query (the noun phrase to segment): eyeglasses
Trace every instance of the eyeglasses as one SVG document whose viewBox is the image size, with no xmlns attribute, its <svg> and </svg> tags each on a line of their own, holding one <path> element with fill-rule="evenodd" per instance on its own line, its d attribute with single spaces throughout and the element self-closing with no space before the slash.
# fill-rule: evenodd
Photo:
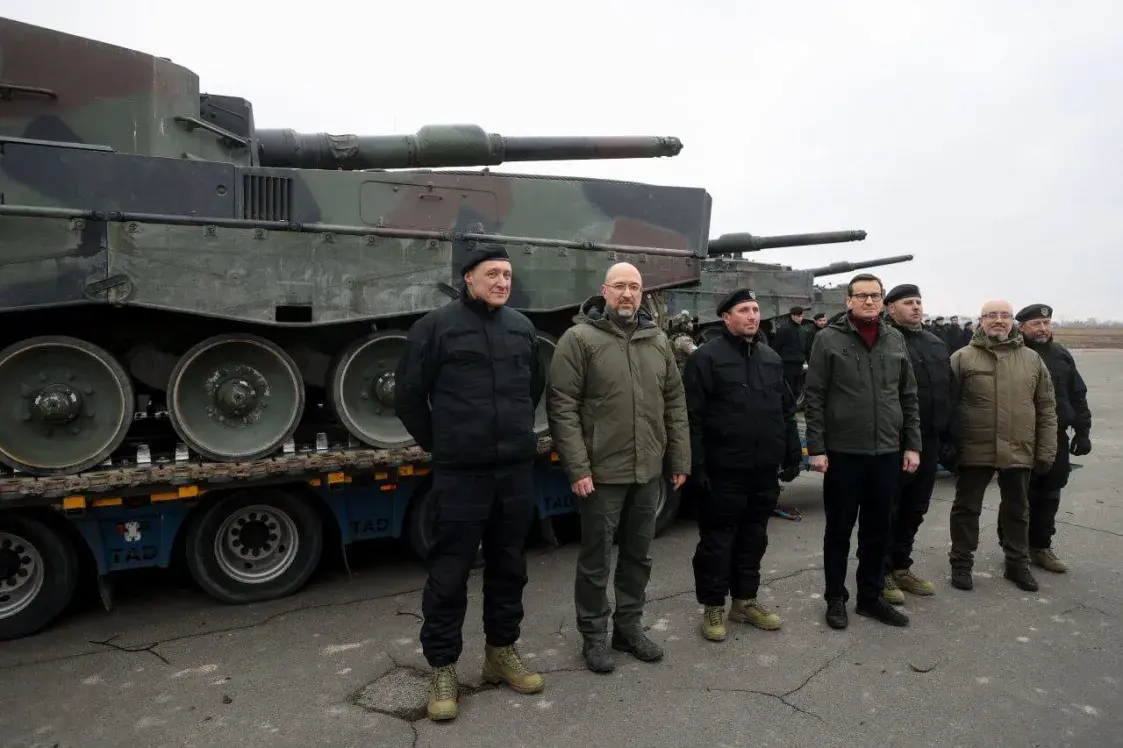
<svg viewBox="0 0 1123 748">
<path fill-rule="evenodd" d="M 622 293 L 626 290 L 636 294 L 640 293 L 642 289 L 641 284 L 631 283 L 624 283 L 620 282 L 607 286 L 618 293 Z"/>
<path fill-rule="evenodd" d="M 883 297 L 883 293 L 857 293 L 851 297 L 861 302 L 872 301 L 876 302 L 881 301 Z"/>
<path fill-rule="evenodd" d="M 982 318 L 993 321 L 996 320 L 1002 320 L 1004 321 L 1012 319 L 1012 314 L 1005 312 L 992 312 L 981 315 Z"/>
</svg>

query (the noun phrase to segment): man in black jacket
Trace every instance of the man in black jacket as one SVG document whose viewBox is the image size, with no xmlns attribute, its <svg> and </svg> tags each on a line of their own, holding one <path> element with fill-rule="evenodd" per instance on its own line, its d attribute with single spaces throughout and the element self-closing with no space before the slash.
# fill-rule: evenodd
<svg viewBox="0 0 1123 748">
<path fill-rule="evenodd" d="M 505 682 L 520 693 L 536 693 L 543 688 L 542 676 L 525 668 L 515 647 L 523 617 L 522 594 L 527 581 L 525 543 L 534 515 L 533 461 L 538 453 L 533 427 L 534 415 L 545 385 L 534 326 L 524 315 L 506 306 L 511 290 L 511 264 L 503 247 L 486 245 L 473 249 L 461 269 L 466 285 L 459 298 L 423 317 L 409 329 L 407 349 L 396 372 L 395 412 L 421 448 L 432 454 L 432 487 L 438 507 L 434 543 L 428 558 L 429 575 L 422 598 L 423 622 L 420 637 L 425 657 L 433 669 L 428 709 L 431 720 L 452 719 L 457 713 L 458 682 L 455 667 L 463 648 L 462 629 L 467 600 L 467 579 L 482 540 L 484 557 L 483 614 L 486 640 L 483 679 L 488 682 Z"/>
<path fill-rule="evenodd" d="M 725 639 L 725 600 L 728 592 L 732 598 L 728 619 L 768 630 L 779 629 L 781 618 L 756 600 L 760 579 L 760 564 L 768 543 L 767 524 L 778 500 L 781 467 L 785 482 L 798 476 L 802 450 L 796 425 L 794 397 L 784 379 L 783 360 L 764 343 L 759 333 L 760 309 L 754 291 L 740 288 L 724 299 L 716 309 L 725 326 L 723 333 L 704 344 L 687 359 L 683 374 L 690 428 L 692 475 L 702 488 L 698 517 L 700 537 L 693 560 L 697 601 L 703 605 L 702 635 L 716 642 Z"/>
<path fill-rule="evenodd" d="M 1056 531 L 1055 517 L 1059 508 L 1061 490 L 1067 485 L 1071 470 L 1069 455 L 1082 456 L 1091 452 L 1090 430 L 1092 418 L 1087 400 L 1087 388 L 1069 351 L 1052 339 L 1052 307 L 1045 304 L 1031 304 L 1014 315 L 1026 345 L 1041 356 L 1050 374 L 1055 391 L 1058 429 L 1058 445 L 1056 458 L 1050 471 L 1046 475 L 1031 474 L 1029 488 L 1029 536 L 1030 558 L 1035 565 L 1055 573 L 1064 573 L 1069 569 L 1051 547 L 1051 540 Z M 1075 430 L 1070 444 L 1068 432 L 1070 427 Z"/>
<path fill-rule="evenodd" d="M 904 603 L 904 592 L 925 596 L 934 594 L 934 585 L 912 573 L 912 552 L 916 534 L 929 507 L 936 480 L 941 446 L 948 428 L 951 405 L 954 401 L 949 345 L 946 341 L 922 326 L 923 305 L 920 291 L 916 285 L 904 284 L 893 288 L 885 297 L 890 324 L 904 336 L 916 381 L 922 446 L 918 470 L 913 473 L 902 472 L 899 493 L 894 506 L 891 544 L 886 559 L 884 598 L 893 604 Z M 951 327 L 959 334 L 958 318 L 953 316 Z"/>
</svg>

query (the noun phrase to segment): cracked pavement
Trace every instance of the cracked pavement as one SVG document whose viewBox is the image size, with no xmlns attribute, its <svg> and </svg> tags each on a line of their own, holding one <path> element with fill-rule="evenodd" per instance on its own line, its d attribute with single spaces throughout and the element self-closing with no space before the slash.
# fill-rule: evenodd
<svg viewBox="0 0 1123 748">
<path fill-rule="evenodd" d="M 434 725 L 423 718 L 425 664 L 419 648 L 421 567 L 399 551 L 378 544 L 353 550 L 350 580 L 340 566 L 329 567 L 297 596 L 250 606 L 222 606 L 162 572 L 123 580 L 112 613 L 100 611 L 95 592 L 49 630 L 31 639 L 0 644 L 0 746 L 260 746 L 458 746 L 527 745 L 693 746 L 698 745 L 1102 746 L 1123 744 L 1123 648 L 1118 634 L 1123 613 L 1123 477 L 1111 463 L 1123 456 L 1123 351 L 1077 351 L 1077 360 L 1091 389 L 1094 452 L 1080 459 L 1062 499 L 1057 549 L 1074 569 L 1062 576 L 1035 569 L 1042 590 L 1026 594 L 1002 578 L 1002 557 L 994 535 L 998 490 L 991 486 L 983 514 L 974 592 L 955 591 L 947 581 L 948 514 L 953 481 L 943 476 L 917 542 L 916 571 L 937 584 L 935 597 L 907 599 L 912 626 L 898 630 L 852 614 L 849 630 L 833 631 L 823 622 L 820 478 L 805 474 L 785 491 L 781 501 L 803 509 L 803 522 L 772 519 L 761 597 L 785 618 L 782 630 L 768 633 L 730 622 L 725 643 L 701 639 L 690 563 L 697 532 L 686 519 L 657 541 L 645 624 L 666 649 L 665 661 L 650 666 L 619 653 L 616 672 L 598 676 L 583 669 L 573 622 L 572 581 L 576 547 L 531 548 L 522 649 L 528 663 L 546 673 L 546 689 L 530 697 L 480 683 L 482 636 L 479 572 L 473 572 L 460 678 L 467 687 L 457 721 Z M 405 719 L 375 711 L 388 700 L 402 706 Z"/>
</svg>

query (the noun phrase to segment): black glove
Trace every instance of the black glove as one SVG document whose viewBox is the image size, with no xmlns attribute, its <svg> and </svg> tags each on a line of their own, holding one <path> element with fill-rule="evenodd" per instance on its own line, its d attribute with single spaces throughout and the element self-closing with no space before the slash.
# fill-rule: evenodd
<svg viewBox="0 0 1123 748">
<path fill-rule="evenodd" d="M 703 464 L 693 465 L 691 472 L 691 480 L 697 485 L 709 492 L 711 486 L 710 480 Z"/>
<path fill-rule="evenodd" d="M 953 444 L 946 442 L 940 445 L 938 456 L 938 463 L 948 470 L 953 472 L 956 467 L 958 462 L 958 451 Z"/>
<path fill-rule="evenodd" d="M 1088 434 L 1077 434 L 1072 440 L 1069 451 L 1072 456 L 1081 456 L 1089 454 L 1092 448 L 1090 438 Z"/>
<path fill-rule="evenodd" d="M 801 470 L 800 465 L 796 464 L 797 465 L 789 465 L 782 468 L 779 477 L 781 482 L 789 483 L 795 480 L 799 475 Z"/>
<path fill-rule="evenodd" d="M 1034 472 L 1039 475 L 1047 475 L 1051 470 L 1054 463 L 1040 460 L 1036 460 L 1034 467 Z"/>
</svg>

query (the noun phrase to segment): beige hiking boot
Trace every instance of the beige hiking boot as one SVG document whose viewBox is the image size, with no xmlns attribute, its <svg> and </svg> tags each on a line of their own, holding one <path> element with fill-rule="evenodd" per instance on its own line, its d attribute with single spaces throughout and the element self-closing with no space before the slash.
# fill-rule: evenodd
<svg viewBox="0 0 1123 748">
<path fill-rule="evenodd" d="M 701 630 L 703 637 L 711 641 L 723 641 L 726 636 L 726 629 L 724 623 L 724 605 L 719 606 L 705 606 L 702 616 Z"/>
<path fill-rule="evenodd" d="M 775 613 L 768 610 L 755 598 L 748 600 L 733 599 L 729 613 L 729 620 L 744 623 L 748 623 L 760 629 L 767 630 L 775 630 L 780 628 L 782 624 L 781 618 Z"/>
<path fill-rule="evenodd" d="M 515 646 L 497 647 L 485 645 L 485 659 L 482 672 L 482 678 L 485 682 L 494 684 L 504 682 L 517 692 L 525 694 L 537 693 L 544 688 L 544 681 L 541 675 L 532 671 L 524 665 Z"/>
<path fill-rule="evenodd" d="M 448 665 L 433 669 L 430 678 L 430 686 L 428 706 L 428 716 L 430 720 L 439 721 L 452 719 L 457 716 L 458 682 L 455 665 Z"/>
<path fill-rule="evenodd" d="M 904 594 L 898 587 L 892 574 L 886 574 L 884 578 L 884 588 L 882 594 L 883 599 L 888 602 L 895 605 L 900 605 L 904 603 Z"/>
<path fill-rule="evenodd" d="M 1067 564 L 1058 558 L 1055 552 L 1052 548 L 1030 548 L 1030 555 L 1032 562 L 1039 567 L 1055 573 L 1066 573 L 1069 569 Z"/>
<path fill-rule="evenodd" d="M 901 569 L 893 571 L 892 578 L 899 589 L 914 595 L 923 596 L 929 596 L 934 594 L 934 585 L 931 583 L 917 576 L 909 569 Z"/>
</svg>

